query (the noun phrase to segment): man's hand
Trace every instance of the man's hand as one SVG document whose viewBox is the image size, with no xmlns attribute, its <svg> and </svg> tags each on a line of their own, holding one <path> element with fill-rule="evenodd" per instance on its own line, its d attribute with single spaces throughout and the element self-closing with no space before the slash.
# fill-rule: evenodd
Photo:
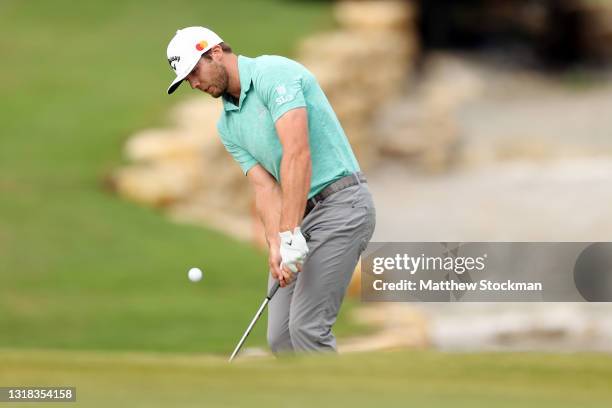
<svg viewBox="0 0 612 408">
<path fill-rule="evenodd" d="M 292 278 L 292 274 L 288 271 L 283 271 L 281 265 L 282 259 L 280 253 L 280 248 L 277 243 L 276 245 L 272 244 L 269 249 L 269 269 L 271 274 L 273 278 L 279 281 L 281 287 L 283 287 L 290 283 Z"/>
<path fill-rule="evenodd" d="M 281 281 L 281 285 L 290 283 L 293 279 L 293 274 L 301 271 L 304 260 L 309 251 L 306 241 L 299 227 L 296 227 L 293 232 L 289 231 L 279 233 L 280 240 L 281 272 L 284 282 Z"/>
</svg>

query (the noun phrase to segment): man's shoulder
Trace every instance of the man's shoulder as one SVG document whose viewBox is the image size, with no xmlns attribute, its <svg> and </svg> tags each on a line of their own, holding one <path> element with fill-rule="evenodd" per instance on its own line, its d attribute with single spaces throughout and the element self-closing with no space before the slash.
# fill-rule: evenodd
<svg viewBox="0 0 612 408">
<path fill-rule="evenodd" d="M 303 65 L 296 61 L 286 57 L 275 55 L 262 55 L 257 57 L 253 58 L 254 65 L 253 73 L 254 77 L 259 78 L 263 76 L 270 75 L 280 72 L 308 72 L 306 68 Z"/>
<path fill-rule="evenodd" d="M 300 64 L 296 61 L 286 57 L 278 55 L 261 55 L 253 58 L 256 69 L 261 69 L 270 67 L 283 66 L 300 66 Z"/>
</svg>

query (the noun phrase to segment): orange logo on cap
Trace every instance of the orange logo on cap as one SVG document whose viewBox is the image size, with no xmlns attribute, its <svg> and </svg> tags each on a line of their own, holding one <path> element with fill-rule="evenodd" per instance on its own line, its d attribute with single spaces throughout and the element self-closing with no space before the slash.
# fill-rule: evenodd
<svg viewBox="0 0 612 408">
<path fill-rule="evenodd" d="M 205 49 L 208 45 L 207 41 L 202 40 L 196 44 L 196 49 L 199 51 L 201 51 Z"/>
</svg>

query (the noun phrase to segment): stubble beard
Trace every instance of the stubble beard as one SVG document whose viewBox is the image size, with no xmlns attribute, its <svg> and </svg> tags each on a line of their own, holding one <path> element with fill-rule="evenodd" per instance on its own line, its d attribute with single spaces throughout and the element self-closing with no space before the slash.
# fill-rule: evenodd
<svg viewBox="0 0 612 408">
<path fill-rule="evenodd" d="M 209 94 L 214 98 L 218 98 L 227 92 L 228 84 L 229 80 L 228 75 L 226 68 L 222 65 L 215 62 L 216 70 L 217 74 L 211 84 L 213 88 Z"/>
</svg>

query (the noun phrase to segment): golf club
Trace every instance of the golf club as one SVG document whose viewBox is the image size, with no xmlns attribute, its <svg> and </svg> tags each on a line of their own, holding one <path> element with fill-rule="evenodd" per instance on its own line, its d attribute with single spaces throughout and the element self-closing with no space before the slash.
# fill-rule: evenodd
<svg viewBox="0 0 612 408">
<path fill-rule="evenodd" d="M 230 357 L 229 362 L 231 363 L 238 353 L 246 340 L 252 329 L 258 320 L 265 309 L 267 305 L 272 298 L 280 287 L 280 284 L 277 280 L 274 285 L 270 290 L 268 294 L 262 303 L 254 317 L 249 325 L 243 335 Z"/>
</svg>

